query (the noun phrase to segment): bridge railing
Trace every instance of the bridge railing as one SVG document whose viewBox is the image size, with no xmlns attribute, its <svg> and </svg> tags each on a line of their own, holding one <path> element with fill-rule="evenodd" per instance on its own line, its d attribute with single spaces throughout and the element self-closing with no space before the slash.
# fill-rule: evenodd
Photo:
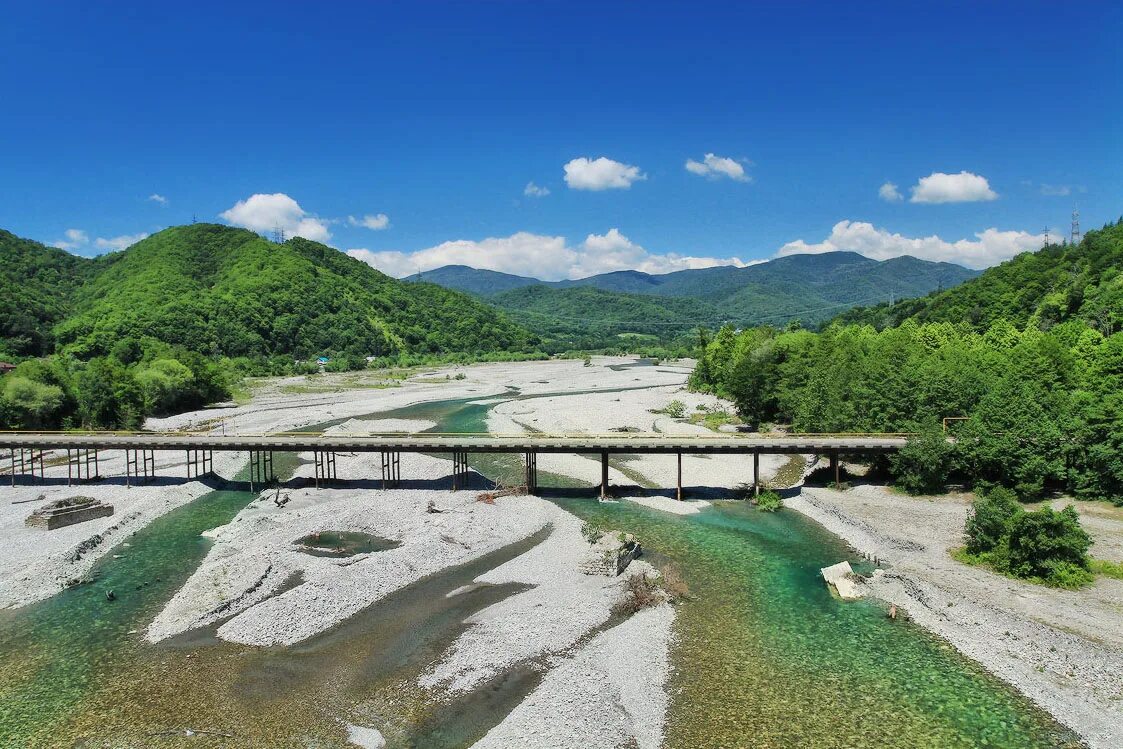
<svg viewBox="0 0 1123 749">
<path fill-rule="evenodd" d="M 391 431 L 352 432 L 329 434 L 322 432 L 289 431 L 267 432 L 247 432 L 216 434 L 213 429 L 193 430 L 139 431 L 135 430 L 0 430 L 0 435 L 9 436 L 95 437 L 100 436 L 135 437 L 205 437 L 246 438 L 380 438 L 432 438 L 555 439 L 602 439 L 646 441 L 665 440 L 683 441 L 724 439 L 735 440 L 750 438 L 757 439 L 860 439 L 909 438 L 917 434 L 909 432 L 777 432 L 704 433 L 674 434 L 643 432 L 565 432 L 561 433 L 529 432 L 504 433 L 496 432 L 413 432 Z"/>
</svg>

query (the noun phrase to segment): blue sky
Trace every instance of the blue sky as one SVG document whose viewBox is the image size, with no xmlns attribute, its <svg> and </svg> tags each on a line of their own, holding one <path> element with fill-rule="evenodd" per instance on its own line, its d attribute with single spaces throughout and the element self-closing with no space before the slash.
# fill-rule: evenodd
<svg viewBox="0 0 1123 749">
<path fill-rule="evenodd" d="M 6 3 L 0 33 L 0 228 L 91 255 L 168 226 L 197 219 L 287 228 L 349 251 L 395 274 L 457 261 L 548 278 L 628 267 L 661 271 L 735 259 L 745 263 L 787 252 L 854 249 L 879 258 L 905 252 L 982 267 L 1038 244 L 1044 225 L 1065 232 L 1075 202 L 1088 229 L 1123 214 L 1121 54 L 1123 11 L 1109 3 L 785 4 L 732 8 L 729 3 L 236 3 L 148 4 L 139 8 L 52 3 Z M 897 201 L 878 194 L 885 183 L 896 185 Z M 530 183 L 549 194 L 526 195 Z"/>
</svg>

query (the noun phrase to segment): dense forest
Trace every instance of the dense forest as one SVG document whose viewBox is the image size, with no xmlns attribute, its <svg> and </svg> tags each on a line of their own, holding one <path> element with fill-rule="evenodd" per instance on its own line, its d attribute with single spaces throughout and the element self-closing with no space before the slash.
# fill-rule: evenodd
<svg viewBox="0 0 1123 749">
<path fill-rule="evenodd" d="M 800 432 L 907 431 L 921 434 L 892 466 L 905 488 L 917 491 L 933 490 L 951 475 L 976 486 L 1008 486 L 1022 499 L 1036 499 L 1055 489 L 1090 498 L 1123 499 L 1123 332 L 1119 332 L 1123 303 L 1123 223 L 1088 233 L 1079 246 L 1051 246 L 1013 259 L 954 289 L 887 310 L 876 309 L 850 313 L 819 332 L 757 328 L 738 333 L 726 327 L 704 343 L 704 353 L 693 376 L 692 385 L 732 397 L 744 417 L 754 423 L 787 423 Z M 901 320 L 893 316 L 904 305 L 913 312 Z M 945 421 L 946 426 L 954 441 L 943 440 Z"/>
<path fill-rule="evenodd" d="M 279 374 L 313 366 L 308 362 L 325 355 L 335 368 L 362 368 L 367 357 L 481 355 L 499 352 L 533 353 L 538 339 L 502 313 L 472 297 L 431 284 L 405 284 L 329 247 L 297 237 L 279 245 L 245 230 L 207 223 L 166 229 L 121 252 L 89 260 L 2 232 L 0 250 L 3 254 L 0 355 L 19 364 L 0 381 L 0 422 L 5 428 L 138 427 L 145 415 L 171 413 L 228 396 L 231 384 L 246 374 Z"/>
</svg>

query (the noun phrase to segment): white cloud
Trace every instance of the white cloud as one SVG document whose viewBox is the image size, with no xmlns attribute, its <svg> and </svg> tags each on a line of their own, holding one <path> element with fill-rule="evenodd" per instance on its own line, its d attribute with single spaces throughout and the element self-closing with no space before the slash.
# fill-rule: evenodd
<svg viewBox="0 0 1123 749">
<path fill-rule="evenodd" d="M 880 198 L 887 202 L 899 202 L 903 200 L 903 197 L 899 190 L 897 185 L 891 182 L 885 182 L 879 189 L 878 193 Z"/>
<path fill-rule="evenodd" d="M 278 229 L 282 230 L 286 237 L 300 236 L 313 241 L 326 242 L 331 238 L 326 222 L 306 213 L 295 200 L 283 193 L 273 194 L 254 194 L 218 215 L 233 225 L 247 228 L 260 233 L 270 233 Z"/>
<path fill-rule="evenodd" d="M 547 187 L 538 186 L 532 181 L 525 186 L 523 196 L 534 197 L 544 197 L 550 195 L 550 191 Z"/>
<path fill-rule="evenodd" d="M 1069 196 L 1072 192 L 1072 188 L 1067 185 L 1060 185 L 1040 184 L 1040 193 L 1045 196 Z"/>
<path fill-rule="evenodd" d="M 390 226 L 389 217 L 385 214 L 381 213 L 376 215 L 367 214 L 358 219 L 353 216 L 348 216 L 347 220 L 349 225 L 357 227 L 363 227 L 374 231 L 386 229 Z"/>
<path fill-rule="evenodd" d="M 154 202 L 164 205 L 168 204 L 168 199 L 164 196 L 156 193 L 152 193 L 146 200 Z"/>
<path fill-rule="evenodd" d="M 934 204 L 945 203 L 990 201 L 998 198 L 998 194 L 991 189 L 985 177 L 965 171 L 955 174 L 935 172 L 926 177 L 920 178 L 917 184 L 911 188 L 912 196 L 909 202 Z"/>
<path fill-rule="evenodd" d="M 122 235 L 111 238 L 96 238 L 95 243 L 97 248 L 105 250 L 122 250 L 148 237 L 148 233 L 143 232 L 133 235 Z"/>
<path fill-rule="evenodd" d="M 777 251 L 776 256 L 839 251 L 853 251 L 879 261 L 908 254 L 924 260 L 951 262 L 978 269 L 995 265 L 1022 252 L 1040 249 L 1044 242 L 1044 235 L 1018 231 L 1001 231 L 992 227 L 975 234 L 975 239 L 948 241 L 936 236 L 912 238 L 875 227 L 870 223 L 845 220 L 835 224 L 829 236 L 821 242 L 810 244 L 801 239 L 787 243 Z M 1060 242 L 1061 236 L 1050 234 L 1051 241 Z"/>
<path fill-rule="evenodd" d="M 638 167 L 624 164 L 602 156 L 594 160 L 583 157 L 573 159 L 564 165 L 565 181 L 571 189 L 598 191 L 609 189 L 629 189 L 633 182 L 645 180 L 646 176 Z"/>
<path fill-rule="evenodd" d="M 747 182 L 751 181 L 751 177 L 746 175 L 743 165 L 732 158 L 716 156 L 712 153 L 706 153 L 702 162 L 690 159 L 685 162 L 685 169 L 692 173 L 714 179 L 726 177 L 736 181 Z"/>
<path fill-rule="evenodd" d="M 54 242 L 53 246 L 60 249 L 71 251 L 87 244 L 89 240 L 87 233 L 83 230 L 71 228 L 64 232 L 65 239 Z"/>
<path fill-rule="evenodd" d="M 447 265 L 456 264 L 549 280 L 576 278 L 618 270 L 635 269 L 650 273 L 664 273 L 682 269 L 746 264 L 738 258 L 719 259 L 675 254 L 652 254 L 613 227 L 604 234 L 589 234 L 581 244 L 569 245 L 564 237 L 520 232 L 507 237 L 452 241 L 411 253 L 396 251 L 373 251 L 365 249 L 351 249 L 346 253 L 392 276 L 403 277 Z"/>
</svg>

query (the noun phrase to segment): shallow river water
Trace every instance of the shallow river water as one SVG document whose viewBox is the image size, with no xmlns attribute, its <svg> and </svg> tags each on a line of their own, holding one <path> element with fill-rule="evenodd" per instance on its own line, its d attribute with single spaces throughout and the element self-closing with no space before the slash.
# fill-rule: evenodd
<svg viewBox="0 0 1123 749">
<path fill-rule="evenodd" d="M 392 746 L 469 747 L 538 683 L 539 675 L 527 668 L 501 678 L 455 703 L 442 702 L 414 687 L 416 676 L 463 629 L 462 619 L 518 590 L 512 586 L 484 587 L 448 600 L 443 595 L 532 545 L 537 538 L 425 581 L 367 610 L 329 632 L 293 648 L 252 648 L 216 641 L 209 632 L 196 632 L 161 645 L 148 645 L 139 634 L 205 556 L 209 544 L 198 533 L 228 522 L 253 498 L 246 491 L 218 490 L 153 522 L 98 563 L 94 580 L 22 610 L 0 612 L 0 747 L 285 746 L 346 747 L 344 720 L 383 727 Z M 912 624 L 889 621 L 877 602 L 842 603 L 830 595 L 818 574 L 819 568 L 844 559 L 859 561 L 843 542 L 790 510 L 769 515 L 739 502 L 720 503 L 694 516 L 676 516 L 628 503 L 604 503 L 563 489 L 554 500 L 578 516 L 636 534 L 652 562 L 681 576 L 690 593 L 677 611 L 666 747 L 1057 747 L 1076 743 L 1073 736 L 1022 697 L 942 642 Z M 447 400 L 370 417 L 427 418 L 442 432 L 483 432 L 488 406 Z M 510 476 L 518 467 L 504 456 L 482 456 L 475 466 L 491 478 Z M 567 483 L 540 473 L 543 485 Z"/>
</svg>

